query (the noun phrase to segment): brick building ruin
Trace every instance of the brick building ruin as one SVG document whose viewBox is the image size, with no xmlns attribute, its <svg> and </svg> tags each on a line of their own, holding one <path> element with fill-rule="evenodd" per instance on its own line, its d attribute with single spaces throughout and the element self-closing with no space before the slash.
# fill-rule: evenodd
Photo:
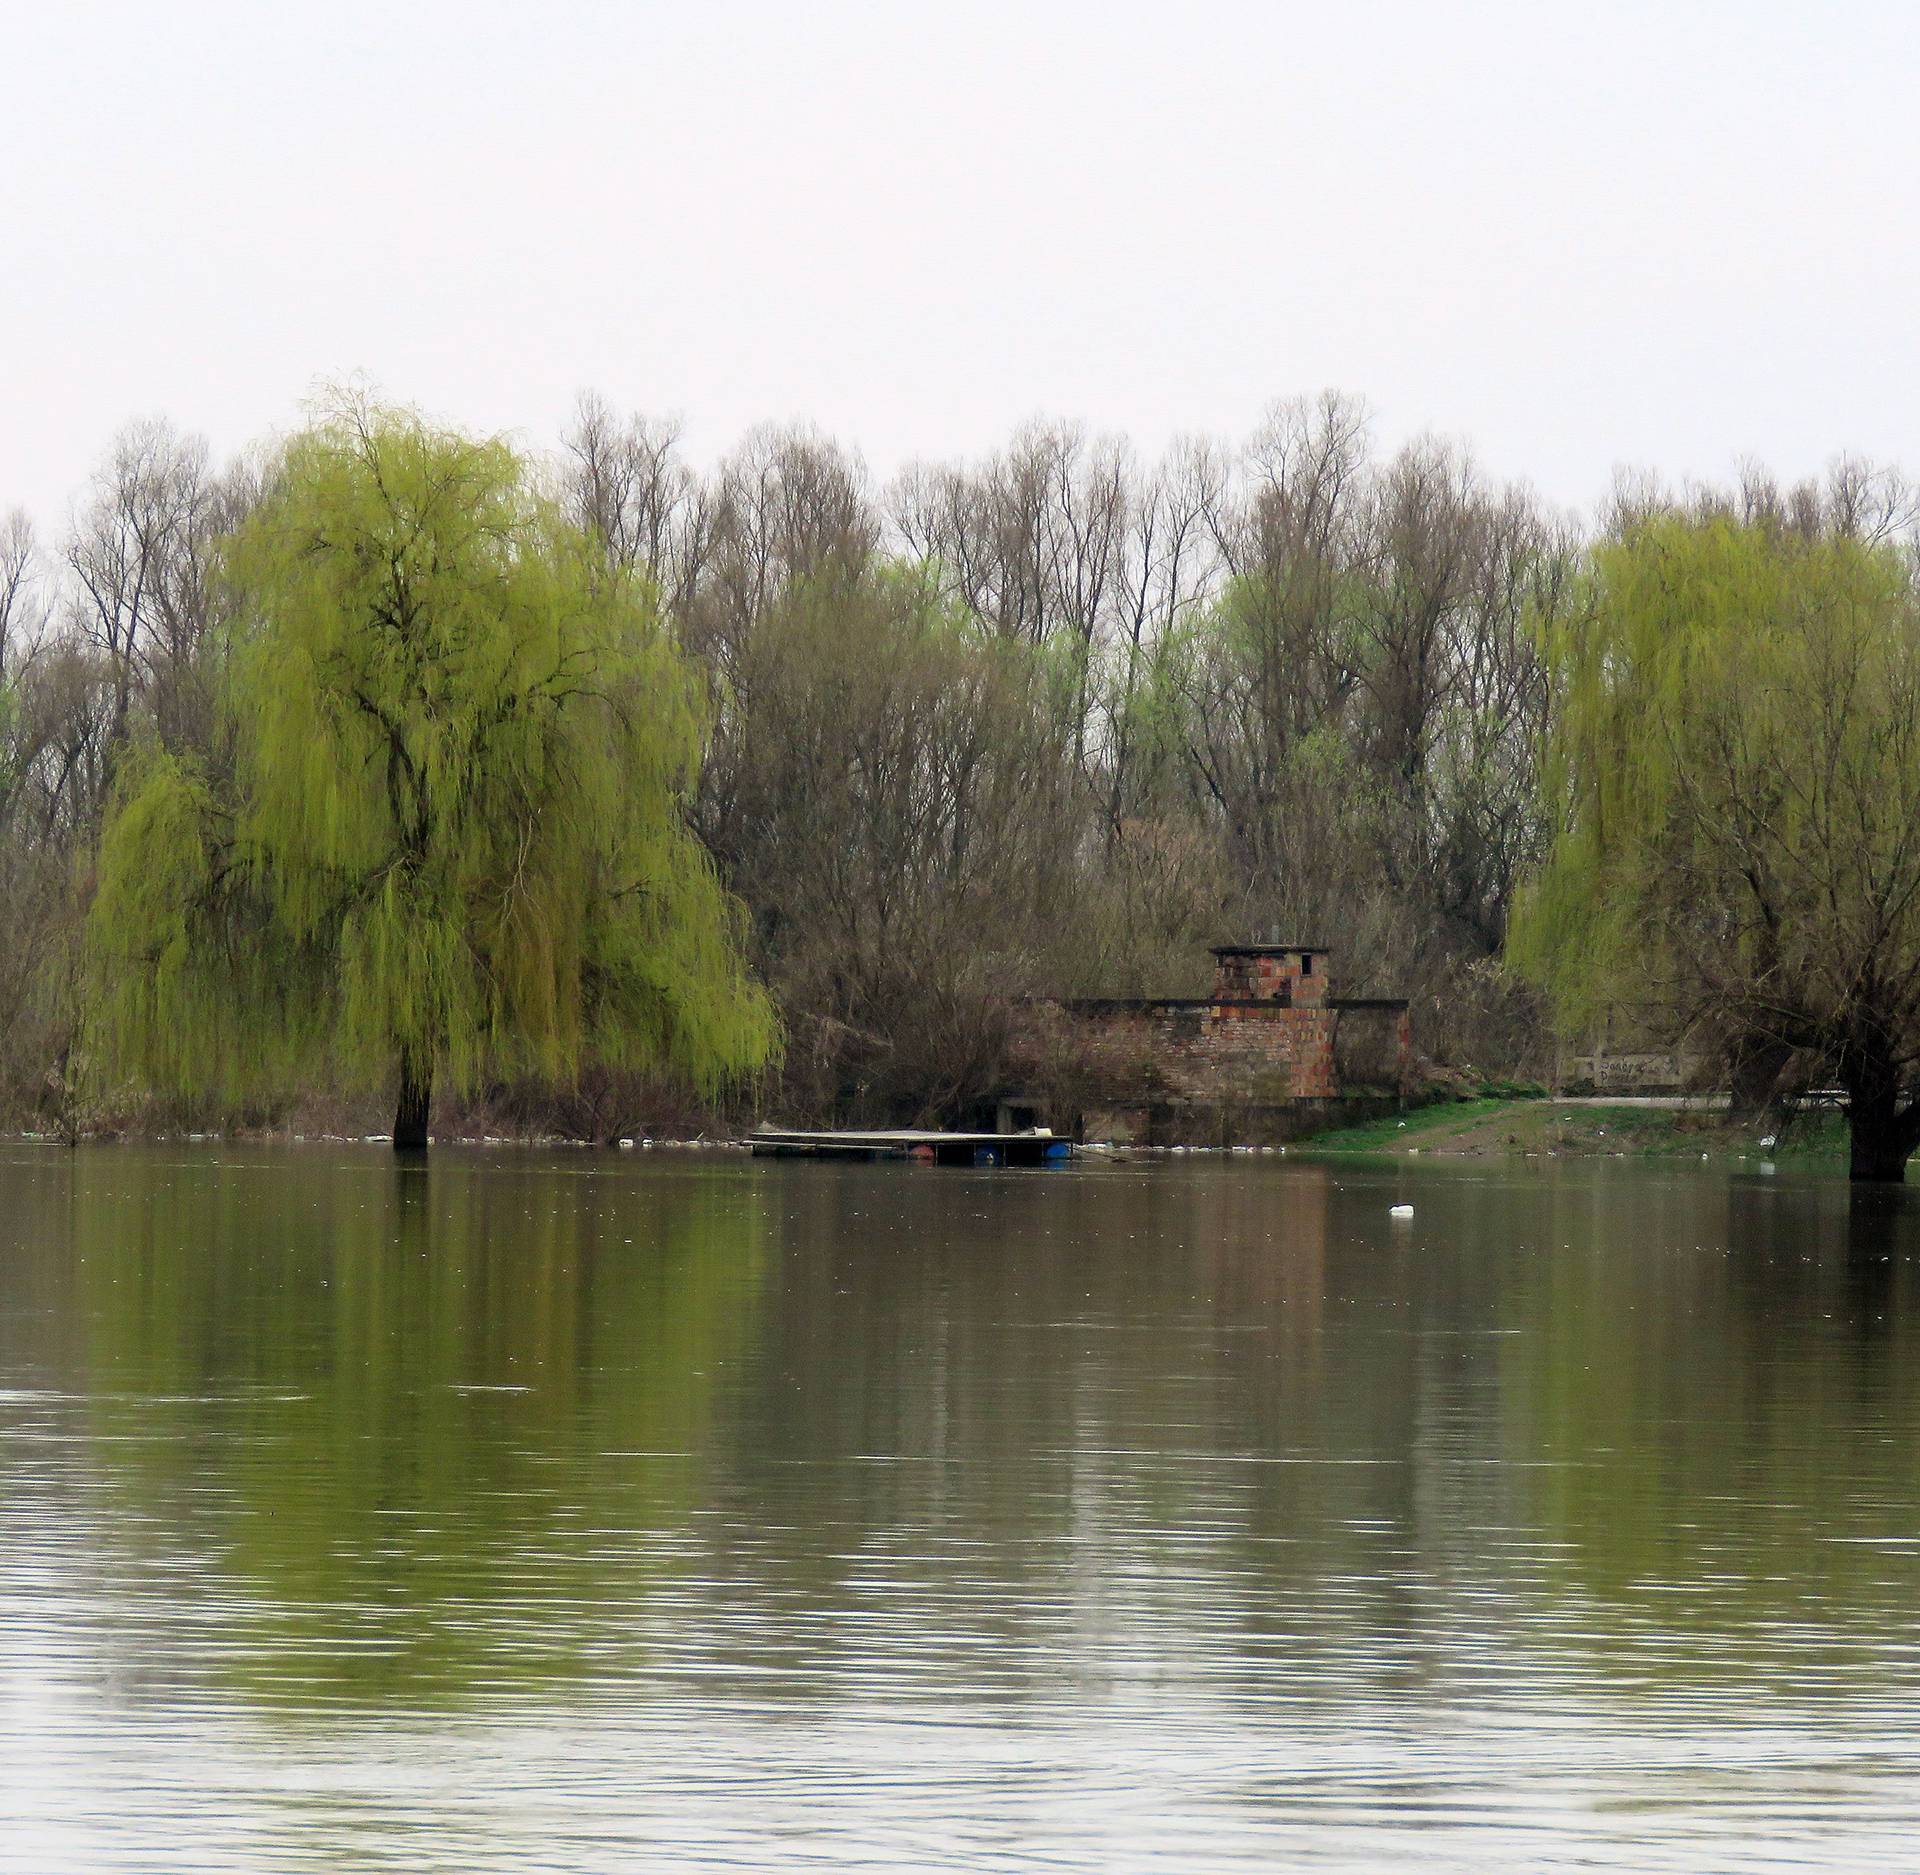
<svg viewBox="0 0 1920 1875">
<path fill-rule="evenodd" d="M 1075 999 L 1031 1003 L 1018 1056 L 1034 1092 L 1002 1104 L 1001 1123 L 1042 1117 L 1060 1131 L 1156 1144 L 1272 1143 L 1398 1108 L 1415 1087 L 1411 1028 L 1407 1000 L 1334 996 L 1326 946 L 1261 944 L 1215 946 L 1216 978 L 1212 995 L 1203 999 Z"/>
</svg>

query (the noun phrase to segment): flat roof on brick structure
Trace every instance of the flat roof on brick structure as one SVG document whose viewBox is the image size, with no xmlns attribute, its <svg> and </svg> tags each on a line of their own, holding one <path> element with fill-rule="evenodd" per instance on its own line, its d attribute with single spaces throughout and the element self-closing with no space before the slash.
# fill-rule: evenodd
<svg viewBox="0 0 1920 1875">
<path fill-rule="evenodd" d="M 1269 1012 L 1293 1011 L 1303 1008 L 1310 1012 L 1316 1007 L 1332 1010 L 1384 1009 L 1403 1010 L 1410 1006 L 1407 998 L 1329 998 L 1324 1005 L 1293 1006 L 1270 999 L 1218 998 L 1041 998 L 1014 998 L 1019 1004 L 1045 1003 L 1075 1014 L 1094 1014 L 1157 1011 L 1230 1009 Z"/>
<path fill-rule="evenodd" d="M 1278 956 L 1302 953 L 1325 955 L 1330 953 L 1332 947 L 1322 944 L 1263 944 L 1248 944 L 1222 945 L 1210 947 L 1210 954 L 1217 956 Z"/>
</svg>

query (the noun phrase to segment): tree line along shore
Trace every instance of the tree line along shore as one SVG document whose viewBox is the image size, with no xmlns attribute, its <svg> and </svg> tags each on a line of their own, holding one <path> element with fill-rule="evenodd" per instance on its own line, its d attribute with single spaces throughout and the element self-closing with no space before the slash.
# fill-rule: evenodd
<svg viewBox="0 0 1920 1875">
<path fill-rule="evenodd" d="M 1807 1085 L 1846 1089 L 1860 1176 L 1897 1176 L 1920 1133 L 1909 1089 L 1920 1047 L 1920 632 L 1912 489 L 1893 471 L 1843 459 L 1819 482 L 1677 489 L 1626 476 L 1594 514 L 1560 513 L 1442 439 L 1379 449 L 1360 403 L 1334 394 L 1274 408 L 1243 442 L 1189 441 L 1148 463 L 1123 440 L 1037 423 L 982 460 L 919 464 L 880 484 L 845 445 L 803 429 L 760 429 L 711 469 L 690 462 L 673 427 L 584 398 L 557 448 L 539 456 L 346 393 L 321 401 L 308 428 L 226 463 L 165 422 L 134 423 L 112 441 L 65 527 L 0 527 L 0 1117 L 27 1131 L 281 1125 L 295 1113 L 468 1130 L 616 1137 L 775 1110 L 799 1122 L 938 1122 L 1001 1091 L 1013 997 L 1200 994 L 1221 938 L 1334 933 L 1345 990 L 1409 996 L 1420 1050 L 1457 1082 L 1546 1078 L 1555 1041 L 1608 1017 L 1687 1048 L 1750 1109 Z"/>
</svg>

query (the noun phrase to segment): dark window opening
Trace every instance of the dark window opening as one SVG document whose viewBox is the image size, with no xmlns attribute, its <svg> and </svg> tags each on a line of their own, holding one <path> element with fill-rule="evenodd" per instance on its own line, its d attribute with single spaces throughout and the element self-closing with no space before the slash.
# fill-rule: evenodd
<svg viewBox="0 0 1920 1875">
<path fill-rule="evenodd" d="M 1312 953 L 1302 953 L 1302 976 L 1311 976 L 1313 967 Z"/>
</svg>

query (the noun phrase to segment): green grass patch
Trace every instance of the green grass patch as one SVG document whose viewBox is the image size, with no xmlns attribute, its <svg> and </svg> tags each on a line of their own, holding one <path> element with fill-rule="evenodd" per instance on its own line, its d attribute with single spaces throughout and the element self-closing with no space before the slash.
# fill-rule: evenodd
<svg viewBox="0 0 1920 1875">
<path fill-rule="evenodd" d="M 1389 1151 L 1434 1137 L 1461 1133 L 1502 1113 L 1517 1103 L 1505 1098 L 1487 1097 L 1442 1102 L 1412 1109 L 1402 1116 L 1390 1116 L 1313 1136 L 1306 1144 L 1316 1151 L 1365 1152 Z"/>
<path fill-rule="evenodd" d="M 1573 1105 L 1534 1096 L 1517 1098 L 1480 1097 L 1438 1103 L 1395 1116 L 1333 1131 L 1300 1143 L 1306 1151 L 1346 1154 L 1430 1152 L 1438 1156 L 1541 1156 L 1710 1158 L 1754 1164 L 1770 1159 L 1813 1167 L 1844 1162 L 1849 1140 L 1844 1118 L 1835 1112 L 1796 1116 L 1779 1130 L 1774 1147 L 1760 1146 L 1768 1128 L 1731 1123 L 1722 1111 L 1611 1105 Z"/>
<path fill-rule="evenodd" d="M 1550 1090 L 1539 1083 L 1515 1080 L 1487 1080 L 1478 1084 L 1475 1090 L 1475 1097 L 1498 1101 L 1548 1099 Z"/>
<path fill-rule="evenodd" d="M 1778 1136 L 1770 1155 L 1778 1159 L 1844 1161 L 1849 1155 L 1849 1130 L 1845 1117 L 1836 1111 L 1794 1116 Z"/>
</svg>

